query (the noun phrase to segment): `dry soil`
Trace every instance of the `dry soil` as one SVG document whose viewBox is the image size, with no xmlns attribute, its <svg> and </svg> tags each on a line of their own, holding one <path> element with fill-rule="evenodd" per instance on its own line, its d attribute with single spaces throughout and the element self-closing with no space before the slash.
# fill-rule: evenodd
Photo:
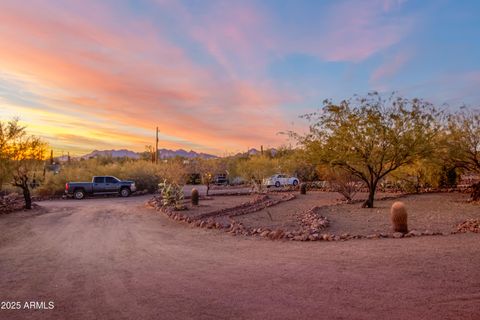
<svg viewBox="0 0 480 320">
<path fill-rule="evenodd" d="M 43 209 L 35 212 L 21 212 L 0 216 L 0 301 L 55 301 L 54 310 L 0 310 L 0 319 L 480 319 L 480 234 L 472 234 L 401 239 L 357 240 L 342 242 L 283 242 L 231 236 L 223 232 L 187 227 L 143 206 L 148 197 L 134 197 L 126 199 L 114 198 L 41 202 Z"/>
</svg>

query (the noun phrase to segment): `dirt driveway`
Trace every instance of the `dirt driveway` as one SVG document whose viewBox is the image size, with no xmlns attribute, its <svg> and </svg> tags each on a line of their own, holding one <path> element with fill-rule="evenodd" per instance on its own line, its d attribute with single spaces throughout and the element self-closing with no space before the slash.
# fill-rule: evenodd
<svg viewBox="0 0 480 320">
<path fill-rule="evenodd" d="M 18 213 L 0 216 L 0 301 L 54 301 L 54 310 L 0 310 L 0 319 L 388 319 L 480 319 L 480 235 L 476 234 L 402 239 L 358 240 L 343 242 L 279 242 L 231 236 L 221 232 L 187 227 L 169 220 L 142 205 L 149 197 L 133 197 L 126 199 L 116 198 L 41 202 L 44 210 L 37 213 Z"/>
</svg>

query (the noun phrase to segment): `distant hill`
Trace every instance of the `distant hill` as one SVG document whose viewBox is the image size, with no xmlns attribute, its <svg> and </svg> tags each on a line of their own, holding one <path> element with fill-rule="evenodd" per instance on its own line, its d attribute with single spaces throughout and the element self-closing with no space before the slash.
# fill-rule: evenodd
<svg viewBox="0 0 480 320">
<path fill-rule="evenodd" d="M 129 150 L 123 149 L 119 150 L 95 150 L 88 154 L 82 156 L 79 158 L 87 159 L 99 157 L 103 157 L 122 158 L 127 158 L 138 159 L 140 158 L 140 154 Z"/>
<path fill-rule="evenodd" d="M 203 159 L 217 158 L 217 156 L 209 154 L 203 153 L 198 153 L 192 150 L 188 151 L 181 149 L 175 150 L 163 149 L 159 149 L 159 157 L 162 159 L 172 158 L 178 156 L 186 158 L 205 158 Z"/>
<path fill-rule="evenodd" d="M 120 150 L 95 150 L 88 154 L 82 156 L 79 158 L 86 159 L 101 157 L 124 158 L 139 159 L 142 153 L 139 153 L 124 149 Z M 181 149 L 175 150 L 163 149 L 159 149 L 159 158 L 164 159 L 173 158 L 178 156 L 191 159 L 192 158 L 203 158 L 208 159 L 213 158 L 217 158 L 217 156 L 209 154 L 203 153 L 198 153 L 192 150 L 188 151 Z"/>
<path fill-rule="evenodd" d="M 234 156 L 246 156 L 247 154 L 250 155 L 257 155 L 261 153 L 261 151 L 255 148 L 252 148 L 247 151 L 247 152 L 242 153 L 238 153 Z M 274 148 L 270 148 L 265 150 L 264 151 L 265 154 L 269 153 L 273 156 L 275 156 L 277 154 L 277 150 Z"/>
</svg>

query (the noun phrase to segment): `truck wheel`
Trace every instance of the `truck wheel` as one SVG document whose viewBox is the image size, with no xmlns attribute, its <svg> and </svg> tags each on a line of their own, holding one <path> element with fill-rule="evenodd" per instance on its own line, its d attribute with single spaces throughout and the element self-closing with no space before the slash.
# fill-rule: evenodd
<svg viewBox="0 0 480 320">
<path fill-rule="evenodd" d="M 82 189 L 78 190 L 75 190 L 74 194 L 74 198 L 78 200 L 82 200 L 85 196 L 85 194 L 84 190 L 80 190 Z"/>
<path fill-rule="evenodd" d="M 280 187 L 280 183 L 278 180 L 275 184 L 275 187 L 278 187 L 276 188 Z"/>
<path fill-rule="evenodd" d="M 293 186 L 297 186 L 298 184 L 298 180 L 294 180 L 293 182 Z"/>
<path fill-rule="evenodd" d="M 126 197 L 130 196 L 131 192 L 130 189 L 126 188 L 122 188 L 124 189 L 121 189 L 120 194 L 122 197 Z"/>
</svg>

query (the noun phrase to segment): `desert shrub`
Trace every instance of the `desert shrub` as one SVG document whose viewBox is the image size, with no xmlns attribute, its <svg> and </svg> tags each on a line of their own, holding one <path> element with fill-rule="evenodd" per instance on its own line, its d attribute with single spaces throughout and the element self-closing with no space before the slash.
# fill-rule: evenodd
<svg viewBox="0 0 480 320">
<path fill-rule="evenodd" d="M 329 168 L 325 175 L 331 189 L 336 192 L 342 195 L 347 202 L 352 202 L 354 197 L 360 190 L 362 186 L 362 182 L 352 174 L 342 169 L 338 168 Z"/>
<path fill-rule="evenodd" d="M 449 167 L 445 165 L 442 167 L 438 183 L 440 187 L 447 188 L 452 188 L 456 186 L 457 184 L 457 177 L 458 179 L 456 168 L 453 166 Z"/>
<path fill-rule="evenodd" d="M 66 166 L 65 165 L 57 175 L 53 172 L 46 172 L 45 176 L 39 187 L 35 188 L 35 194 L 41 196 L 54 196 L 63 194 L 65 188 L 65 184 L 70 181 L 91 181 L 92 175 L 90 165 L 88 167 L 86 163 L 77 164 L 79 165 L 74 164 Z"/>
<path fill-rule="evenodd" d="M 158 175 L 161 179 L 165 179 L 171 183 L 175 183 L 179 185 L 184 185 L 188 178 L 189 174 L 186 166 L 181 159 L 171 159 L 170 161 L 164 161 L 159 163 L 156 168 Z"/>
<path fill-rule="evenodd" d="M 183 190 L 181 186 L 174 182 L 170 182 L 165 179 L 159 186 L 161 194 L 161 202 L 163 206 L 170 206 L 176 209 L 181 209 L 184 196 Z"/>
<path fill-rule="evenodd" d="M 313 181 L 319 179 L 317 167 L 315 163 L 311 161 L 305 151 L 301 149 L 296 150 L 288 148 L 284 148 L 278 150 L 276 157 L 279 163 L 279 168 L 281 172 L 287 174 L 295 176 L 301 180 L 299 181 Z"/>
<path fill-rule="evenodd" d="M 57 196 L 63 194 L 66 182 L 85 181 L 91 181 L 93 176 L 106 175 L 110 175 L 125 180 L 132 180 L 136 183 L 138 190 L 147 190 L 154 193 L 158 188 L 159 182 L 165 179 L 182 185 L 186 179 L 186 172 L 184 166 L 178 162 L 164 162 L 157 164 L 144 160 L 124 160 L 117 162 L 109 162 L 103 159 L 91 159 L 83 161 L 76 161 L 62 166 L 60 172 L 56 173 L 52 172 L 46 172 L 44 177 L 41 182 L 40 186 L 35 189 L 35 194 L 41 196 Z"/>
<path fill-rule="evenodd" d="M 382 181 L 382 187 L 389 187 L 403 192 L 412 193 L 419 193 L 427 190 L 431 188 L 436 188 L 441 187 L 443 177 L 445 176 L 443 168 L 446 168 L 439 157 L 434 158 L 435 154 L 432 154 L 429 159 L 418 160 L 401 168 Z"/>
<path fill-rule="evenodd" d="M 471 200 L 476 202 L 479 201 L 480 201 L 480 182 L 473 184 L 471 188 L 472 189 L 471 196 Z"/>
<path fill-rule="evenodd" d="M 391 208 L 391 219 L 393 227 L 394 232 L 398 232 L 407 233 L 408 231 L 408 226 L 407 221 L 408 217 L 407 212 L 405 206 L 403 202 L 397 201 L 398 202 L 394 202 Z"/>
<path fill-rule="evenodd" d="M 246 181 L 250 181 L 253 188 L 256 192 L 262 192 L 263 190 L 262 180 L 274 174 L 279 171 L 279 166 L 278 159 L 273 159 L 269 157 L 260 155 L 258 156 L 252 156 L 251 158 L 243 160 L 238 162 L 237 166 L 237 170 L 242 178 Z"/>
<path fill-rule="evenodd" d="M 152 193 L 156 191 L 158 187 L 158 184 L 161 179 L 160 173 L 157 165 L 149 161 L 133 161 L 125 163 L 122 167 L 119 174 L 119 178 L 131 180 L 135 181 L 138 190 L 147 190 Z"/>
</svg>

